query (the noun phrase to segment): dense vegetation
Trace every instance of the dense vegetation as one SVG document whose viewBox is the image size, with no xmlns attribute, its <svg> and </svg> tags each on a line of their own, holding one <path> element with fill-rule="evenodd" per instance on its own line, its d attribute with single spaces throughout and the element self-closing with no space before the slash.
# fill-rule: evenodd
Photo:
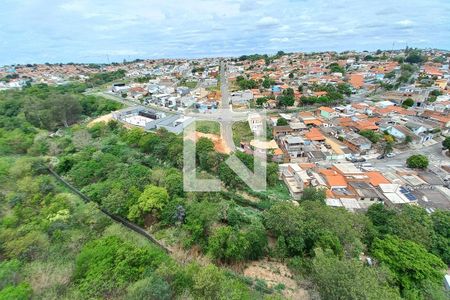
<svg viewBox="0 0 450 300">
<path fill-rule="evenodd" d="M 224 191 L 215 193 L 196 193 L 183 191 L 183 138 L 163 130 L 151 133 L 136 129 L 126 129 L 114 121 L 87 126 L 81 122 L 86 116 L 94 116 L 110 110 L 108 100 L 87 97 L 74 90 L 77 86 L 52 88 L 45 86 L 34 86 L 21 92 L 1 93 L 0 179 L 0 299 L 85 299 L 94 298 L 127 299 L 253 299 L 281 297 L 282 288 L 269 287 L 262 281 L 243 277 L 217 266 L 238 268 L 247 262 L 268 257 L 273 260 L 287 264 L 297 280 L 308 284 L 311 293 L 325 299 L 446 299 L 442 284 L 445 267 L 450 261 L 450 212 L 439 211 L 429 214 L 421 208 L 407 206 L 402 209 L 390 209 L 380 205 L 373 205 L 365 215 L 325 206 L 325 191 L 308 188 L 298 205 L 286 200 L 281 191 L 275 164 L 269 163 L 267 181 L 269 189 L 266 193 L 252 192 L 224 162 L 228 156 L 214 152 L 214 144 L 208 138 L 200 138 L 196 143 L 197 176 L 204 178 L 219 177 L 224 183 Z M 196 249 L 201 264 L 196 262 L 196 255 L 180 262 L 152 244 L 113 222 L 99 211 L 98 207 L 128 219 L 145 228 L 169 246 L 182 252 Z M 81 105 L 81 111 L 76 110 L 68 112 L 66 125 L 59 117 L 43 118 L 49 115 L 45 102 L 54 97 Z M 50 165 L 94 202 L 85 203 L 60 185 L 45 169 L 45 165 Z M 253 157 L 239 152 L 238 157 L 251 169 L 253 165 Z M 42 110 L 26 111 L 29 98 L 42 105 Z M 59 129 L 57 134 L 49 135 L 49 130 Z"/>
</svg>

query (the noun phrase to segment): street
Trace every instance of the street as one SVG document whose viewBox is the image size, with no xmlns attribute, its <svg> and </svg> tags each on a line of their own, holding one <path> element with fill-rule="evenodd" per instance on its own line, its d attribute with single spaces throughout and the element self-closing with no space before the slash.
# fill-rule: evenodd
<svg viewBox="0 0 450 300">
<path fill-rule="evenodd" d="M 450 159 L 442 154 L 442 144 L 437 142 L 436 144 L 416 150 L 417 149 L 410 149 L 401 153 L 397 154 L 393 157 L 389 158 L 385 157 L 384 159 L 377 159 L 375 158 L 368 160 L 373 166 L 381 170 L 389 168 L 395 166 L 405 166 L 407 158 L 412 155 L 417 154 L 422 154 L 428 157 L 430 163 L 430 167 L 435 167 L 439 166 L 443 164 L 450 164 Z"/>
</svg>

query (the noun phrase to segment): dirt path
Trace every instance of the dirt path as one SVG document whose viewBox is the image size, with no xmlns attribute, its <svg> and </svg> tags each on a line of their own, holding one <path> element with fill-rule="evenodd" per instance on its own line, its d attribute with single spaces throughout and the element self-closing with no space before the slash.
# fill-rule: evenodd
<svg viewBox="0 0 450 300">
<path fill-rule="evenodd" d="M 269 288 L 272 288 L 279 284 L 283 284 L 285 287 L 282 293 L 286 298 L 290 299 L 294 299 L 309 300 L 310 298 L 308 291 L 299 287 L 295 280 L 293 275 L 285 264 L 278 262 L 270 261 L 265 259 L 265 260 L 256 261 L 252 262 L 244 269 L 243 274 L 246 276 L 251 278 L 264 280 L 267 284 Z"/>
<path fill-rule="evenodd" d="M 101 116 L 89 122 L 87 126 L 90 127 L 91 127 L 95 124 L 101 122 L 107 123 L 111 120 L 113 119 L 112 114 L 113 113 L 109 113 L 109 114 Z"/>
</svg>

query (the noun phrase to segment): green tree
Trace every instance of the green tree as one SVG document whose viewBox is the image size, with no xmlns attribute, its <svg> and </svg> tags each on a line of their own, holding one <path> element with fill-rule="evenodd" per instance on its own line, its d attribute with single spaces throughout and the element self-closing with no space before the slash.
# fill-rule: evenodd
<svg viewBox="0 0 450 300">
<path fill-rule="evenodd" d="M 128 287 L 127 299 L 132 300 L 139 300 L 143 299 L 154 300 L 167 300 L 172 299 L 172 293 L 170 285 L 160 277 L 153 275 L 153 276 L 142 279 L 134 283 Z"/>
<path fill-rule="evenodd" d="M 118 288 L 123 288 L 127 283 L 141 279 L 146 269 L 154 270 L 167 257 L 161 251 L 153 247 L 139 248 L 114 236 L 109 236 L 87 243 L 76 257 L 74 276 L 75 281 L 82 292 L 87 295 L 97 297 Z"/>
<path fill-rule="evenodd" d="M 185 242 L 188 244 L 199 243 L 203 244 L 209 235 L 211 225 L 219 219 L 219 207 L 216 203 L 212 203 L 207 201 L 196 202 L 190 203 L 186 210 L 186 223 L 184 227 L 187 231 L 191 233 L 191 237 L 189 241 Z"/>
<path fill-rule="evenodd" d="M 194 299 L 218 299 L 222 300 L 227 299 L 235 300 L 242 299 L 248 300 L 252 299 L 248 289 L 244 284 L 228 277 L 218 268 L 213 265 L 207 265 L 206 267 L 200 268 L 197 266 L 191 266 L 190 274 L 191 272 L 193 281 L 190 287 Z"/>
<path fill-rule="evenodd" d="M 344 68 L 343 68 L 337 63 L 332 63 L 327 67 L 329 68 L 331 73 L 340 73 L 345 74 L 345 72 Z"/>
<path fill-rule="evenodd" d="M 154 213 L 158 214 L 164 207 L 168 203 L 169 196 L 166 189 L 162 187 L 152 186 L 154 185 L 148 185 L 140 196 L 137 203 L 130 207 L 128 217 L 130 220 L 142 222 L 142 218 L 149 213 Z"/>
<path fill-rule="evenodd" d="M 359 133 L 360 135 L 365 137 L 371 141 L 372 143 L 376 143 L 380 140 L 382 136 L 378 133 L 375 132 L 371 130 L 361 130 Z"/>
<path fill-rule="evenodd" d="M 32 124 L 38 127 L 53 130 L 61 125 L 67 127 L 72 124 L 73 124 L 80 118 L 82 110 L 82 106 L 77 98 L 71 95 L 64 95 L 54 93 L 49 95 L 45 101 L 38 98 L 29 98 L 25 105 L 25 115 Z"/>
<path fill-rule="evenodd" d="M 21 264 L 19 260 L 14 259 L 12 260 L 8 260 L 1 262 L 0 263 L 0 290 L 9 285 L 14 285 L 18 283 L 20 278 L 20 274 Z"/>
<path fill-rule="evenodd" d="M 287 120 L 283 118 L 278 118 L 277 122 L 277 126 L 285 126 L 289 124 Z"/>
<path fill-rule="evenodd" d="M 421 51 L 420 51 L 416 49 L 411 51 L 410 51 L 406 58 L 405 57 L 405 62 L 413 64 L 417 63 L 421 63 L 426 61 L 426 57 L 422 55 Z"/>
<path fill-rule="evenodd" d="M 409 98 L 405 99 L 402 103 L 402 107 L 404 108 L 408 108 L 413 106 L 414 104 L 414 100 L 412 98 Z"/>
<path fill-rule="evenodd" d="M 371 252 L 375 258 L 392 271 L 396 282 L 403 293 L 408 290 L 420 290 L 429 282 L 433 284 L 440 285 L 443 279 L 444 271 L 446 267 L 442 260 L 434 255 L 427 252 L 425 248 L 411 241 L 403 240 L 393 236 L 388 235 L 382 240 L 376 238 L 373 244 Z"/>
<path fill-rule="evenodd" d="M 366 214 L 369 218 L 377 230 L 382 234 L 387 234 L 392 232 L 391 225 L 392 220 L 396 215 L 396 211 L 387 208 L 381 203 L 372 204 L 368 209 Z"/>
<path fill-rule="evenodd" d="M 271 207 L 270 209 L 264 212 L 264 226 L 277 237 L 283 237 L 286 243 L 287 249 L 290 255 L 297 255 L 303 252 L 305 245 L 303 238 L 304 215 L 302 209 L 289 202 L 280 202 Z"/>
<path fill-rule="evenodd" d="M 246 259 L 256 260 L 262 258 L 266 252 L 266 249 L 268 244 L 268 240 L 265 228 L 259 221 L 257 222 L 255 221 L 249 226 L 245 228 L 242 232 L 244 238 L 248 241 L 249 245 L 248 250 L 246 254 Z"/>
<path fill-rule="evenodd" d="M 436 255 L 440 257 L 447 265 L 450 264 L 450 211 L 438 210 L 432 213 L 431 218 L 432 219 L 434 232 L 432 246 L 432 252 Z"/>
<path fill-rule="evenodd" d="M 250 244 L 243 234 L 236 230 L 228 226 L 224 226 L 216 229 L 212 234 L 208 241 L 208 252 L 214 259 L 225 262 L 241 261 L 245 259 L 250 247 Z"/>
<path fill-rule="evenodd" d="M 303 193 L 301 199 L 303 201 L 316 201 L 325 204 L 326 194 L 325 189 L 323 189 L 312 187 L 306 187 L 303 191 Z"/>
<path fill-rule="evenodd" d="M 450 150 L 450 137 L 446 137 L 442 143 L 443 147 L 447 150 Z"/>
<path fill-rule="evenodd" d="M 288 88 L 284 90 L 280 96 L 278 96 L 279 105 L 282 106 L 286 107 L 287 106 L 291 106 L 294 104 L 295 100 L 294 96 L 294 92 L 292 88 Z"/>
<path fill-rule="evenodd" d="M 411 143 L 413 140 L 413 138 L 409 135 L 408 134 L 405 138 L 404 143 L 407 144 Z"/>
<path fill-rule="evenodd" d="M 165 183 L 165 187 L 168 193 L 171 197 L 179 196 L 183 196 L 184 195 L 183 182 L 183 178 L 182 173 L 177 170 L 173 170 L 167 174 L 164 181 Z"/>
<path fill-rule="evenodd" d="M 275 82 L 272 78 L 271 80 L 268 76 L 265 76 L 262 82 L 262 86 L 267 89 L 271 87 L 271 86 L 275 84 Z"/>
<path fill-rule="evenodd" d="M 413 155 L 408 158 L 406 162 L 407 166 L 410 168 L 426 169 L 428 167 L 429 161 L 427 157 L 425 155 L 417 154 L 418 155 Z"/>
<path fill-rule="evenodd" d="M 360 261 L 352 259 L 350 260 L 345 259 L 341 260 L 329 252 L 323 252 L 320 248 L 315 251 L 315 256 L 312 262 L 312 279 L 322 299 L 371 299 L 375 300 L 382 299 L 401 299 L 398 290 L 389 286 L 389 274 L 382 269 L 364 266 Z"/>
<path fill-rule="evenodd" d="M 393 142 L 389 141 L 385 141 L 383 148 L 383 153 L 386 154 L 391 153 L 393 150 Z"/>
</svg>

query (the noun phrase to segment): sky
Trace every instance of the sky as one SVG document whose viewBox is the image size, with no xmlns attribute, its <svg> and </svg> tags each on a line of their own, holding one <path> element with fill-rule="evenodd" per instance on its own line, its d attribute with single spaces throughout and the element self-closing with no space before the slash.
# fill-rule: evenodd
<svg viewBox="0 0 450 300">
<path fill-rule="evenodd" d="M 187 58 L 229 56 L 257 53 L 295 52 L 392 49 L 409 47 L 450 49 L 450 0 L 297 0 L 176 0 L 1 0 L 0 11 L 0 65 L 26 63 L 108 62 L 128 60 L 139 58 Z"/>
</svg>

